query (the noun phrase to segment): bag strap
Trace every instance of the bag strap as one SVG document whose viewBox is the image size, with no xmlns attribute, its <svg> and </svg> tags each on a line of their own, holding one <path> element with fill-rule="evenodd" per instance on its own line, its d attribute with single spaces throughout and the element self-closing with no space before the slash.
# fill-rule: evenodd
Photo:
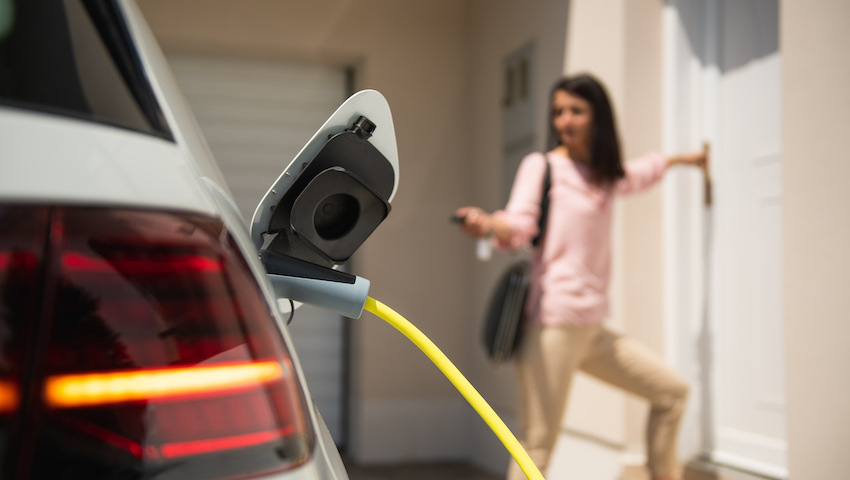
<svg viewBox="0 0 850 480">
<path fill-rule="evenodd" d="M 549 157 L 548 152 L 546 155 L 545 153 L 546 167 L 543 183 L 543 187 L 540 205 L 540 215 L 538 219 L 538 225 L 539 227 L 537 236 L 532 241 L 532 246 L 537 247 L 544 237 L 548 218 L 549 205 L 550 205 L 549 191 L 551 187 L 551 175 Z"/>
</svg>

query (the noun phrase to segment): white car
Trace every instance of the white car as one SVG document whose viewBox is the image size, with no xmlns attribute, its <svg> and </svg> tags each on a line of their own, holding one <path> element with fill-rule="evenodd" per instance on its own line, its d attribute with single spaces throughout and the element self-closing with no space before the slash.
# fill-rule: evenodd
<svg viewBox="0 0 850 480">
<path fill-rule="evenodd" d="M 271 283 L 252 238 L 141 14 L 131 0 L 0 0 L 0 469 L 0 478 L 91 479 L 212 479 L 217 478 L 348 479 L 334 443 L 313 404 L 277 304 L 280 286 Z"/>
</svg>

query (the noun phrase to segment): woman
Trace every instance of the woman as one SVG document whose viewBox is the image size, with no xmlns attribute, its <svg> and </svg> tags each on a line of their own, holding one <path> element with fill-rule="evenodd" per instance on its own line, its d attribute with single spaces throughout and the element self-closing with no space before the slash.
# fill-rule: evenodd
<svg viewBox="0 0 850 480">
<path fill-rule="evenodd" d="M 548 161 L 551 177 L 549 217 L 542 244 L 535 251 L 525 312 L 525 331 L 516 359 L 520 440 L 537 466 L 545 471 L 561 425 L 573 374 L 578 368 L 607 382 L 648 399 L 652 406 L 647 428 L 648 467 L 653 480 L 679 479 L 676 438 L 687 395 L 688 385 L 649 349 L 602 326 L 608 312 L 612 202 L 617 195 L 641 191 L 659 181 L 668 167 L 677 164 L 704 166 L 707 157 L 703 152 L 666 158 L 652 153 L 623 165 L 612 109 L 604 88 L 591 76 L 581 75 L 560 80 L 552 90 L 550 152 L 534 153 L 524 158 L 517 172 L 507 208 L 489 215 L 478 207 L 463 207 L 456 212 L 465 233 L 475 238 L 491 237 L 500 248 L 515 249 L 527 244 L 537 234 L 543 179 Z M 525 478 L 514 461 L 508 472 L 509 480 Z"/>
</svg>

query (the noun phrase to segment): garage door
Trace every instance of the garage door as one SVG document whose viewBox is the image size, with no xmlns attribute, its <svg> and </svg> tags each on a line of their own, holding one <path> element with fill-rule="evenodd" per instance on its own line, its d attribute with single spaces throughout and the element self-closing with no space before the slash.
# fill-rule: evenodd
<svg viewBox="0 0 850 480">
<path fill-rule="evenodd" d="M 234 196 L 235 201 L 246 222 L 250 221 L 257 204 L 275 179 L 315 132 L 346 98 L 348 93 L 346 70 L 336 67 L 189 56 L 169 56 L 169 62 Z M 298 309 L 290 329 L 312 396 L 338 445 L 344 441 L 344 326 L 342 317 L 305 306 Z"/>
</svg>

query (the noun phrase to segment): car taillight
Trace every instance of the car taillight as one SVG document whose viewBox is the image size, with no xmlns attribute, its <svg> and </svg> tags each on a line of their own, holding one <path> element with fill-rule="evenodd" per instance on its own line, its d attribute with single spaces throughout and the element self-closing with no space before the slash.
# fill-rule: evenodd
<svg viewBox="0 0 850 480">
<path fill-rule="evenodd" d="M 22 448 L 19 462 L 29 457 L 32 463 L 17 470 L 38 478 L 220 478 L 283 471 L 308 459 L 314 443 L 303 396 L 288 353 L 253 275 L 220 221 L 194 215 L 95 208 L 52 208 L 47 222 L 44 259 L 36 272 L 45 272 L 40 295 L 45 300 L 34 338 L 27 346 L 33 374 L 30 403 L 36 413 L 20 424 L 25 441 L 29 433 L 32 448 Z M 15 372 L 0 372 L 0 413 L 15 410 L 17 382 Z M 0 277 L 9 262 L 0 250 Z"/>
<path fill-rule="evenodd" d="M 33 376 L 33 349 L 26 349 L 24 345 L 34 345 L 37 337 L 36 320 L 42 312 L 43 261 L 48 221 L 48 208 L 0 205 L 0 438 L 4 439 L 0 445 L 0 478 L 13 478 L 17 465 L 17 460 L 22 452 L 21 445 L 27 417 L 32 417 L 25 408 L 32 393 L 23 379 Z"/>
</svg>

